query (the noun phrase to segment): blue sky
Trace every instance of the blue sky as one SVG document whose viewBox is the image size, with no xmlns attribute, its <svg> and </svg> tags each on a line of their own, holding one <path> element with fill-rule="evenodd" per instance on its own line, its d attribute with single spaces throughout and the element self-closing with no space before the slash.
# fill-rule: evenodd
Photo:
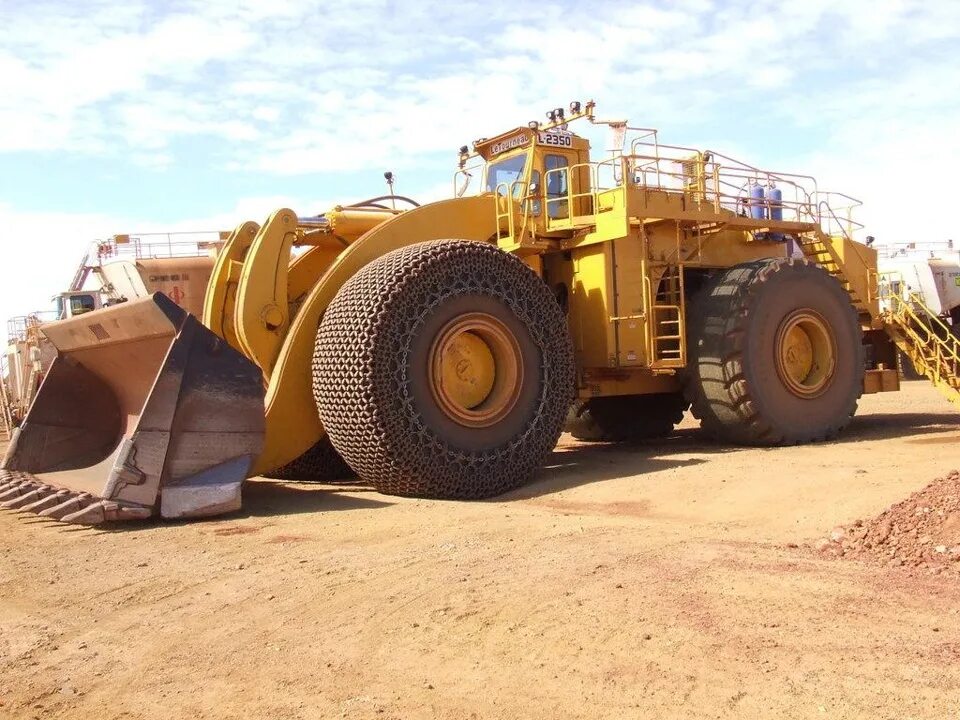
<svg viewBox="0 0 960 720">
<path fill-rule="evenodd" d="M 664 142 L 712 148 L 763 167 L 814 174 L 823 186 L 862 198 L 866 231 L 888 241 L 944 240 L 955 233 L 951 213 L 955 165 L 960 161 L 960 2 L 830 1 L 777 2 L 717 1 L 556 3 L 243 0 L 0 0 L 0 243 L 0 318 L 46 307 L 49 296 L 65 286 L 89 241 L 115 233 L 229 228 L 246 219 L 261 219 L 281 204 L 310 215 L 332 204 L 380 194 L 384 169 L 396 172 L 399 191 L 423 200 L 448 195 L 458 146 L 543 116 L 543 110 L 577 99 L 596 99 L 599 114 L 659 128 Z"/>
</svg>

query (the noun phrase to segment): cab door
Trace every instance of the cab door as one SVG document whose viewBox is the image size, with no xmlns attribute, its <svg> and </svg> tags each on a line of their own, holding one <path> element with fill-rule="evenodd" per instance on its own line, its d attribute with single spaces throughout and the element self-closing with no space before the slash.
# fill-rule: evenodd
<svg viewBox="0 0 960 720">
<path fill-rule="evenodd" d="M 575 217 L 592 213 L 592 204 L 590 193 L 589 145 L 585 139 L 566 132 L 547 131 L 538 133 L 538 168 L 542 173 L 541 195 L 544 205 L 545 223 L 547 230 L 568 228 L 575 224 Z"/>
</svg>

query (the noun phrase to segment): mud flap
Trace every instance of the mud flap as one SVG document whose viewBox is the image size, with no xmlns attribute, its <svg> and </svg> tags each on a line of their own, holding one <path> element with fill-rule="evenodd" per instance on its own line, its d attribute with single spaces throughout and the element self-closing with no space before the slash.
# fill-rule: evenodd
<svg viewBox="0 0 960 720">
<path fill-rule="evenodd" d="M 28 510 L 66 521 L 88 523 L 149 516 L 192 517 L 218 514 L 240 508 L 240 486 L 262 448 L 264 435 L 264 388 L 260 369 L 159 292 L 153 296 L 43 326 L 42 330 L 59 352 L 18 432 L 12 440 L 0 469 L 0 506 Z"/>
</svg>

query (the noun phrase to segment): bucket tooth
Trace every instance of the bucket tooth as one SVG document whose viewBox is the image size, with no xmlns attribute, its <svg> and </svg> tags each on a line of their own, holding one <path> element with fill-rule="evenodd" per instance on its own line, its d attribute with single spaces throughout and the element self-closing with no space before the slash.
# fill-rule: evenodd
<svg viewBox="0 0 960 720">
<path fill-rule="evenodd" d="M 86 525 L 95 525 L 106 521 L 106 505 L 117 505 L 103 500 L 85 506 L 81 508 L 58 517 L 61 522 Z"/>
<path fill-rule="evenodd" d="M 16 477 L 11 477 L 9 478 L 4 478 L 0 483 L 0 494 L 1 494 L 21 484 L 26 481 L 26 478 Z"/>
<path fill-rule="evenodd" d="M 32 484 L 40 484 L 27 479 L 17 479 L 5 484 L 0 490 L 0 493 L 5 494 L 18 489 L 26 485 Z"/>
<path fill-rule="evenodd" d="M 11 500 L 27 493 L 39 486 L 39 483 L 31 481 L 24 481 L 8 489 L 4 492 L 0 494 L 0 502 Z"/>
<path fill-rule="evenodd" d="M 59 490 L 52 494 L 43 497 L 29 504 L 21 506 L 19 509 L 23 512 L 39 513 L 42 511 L 55 506 L 69 499 L 74 494 L 70 491 L 66 490 Z"/>
<path fill-rule="evenodd" d="M 0 491 L 7 487 L 15 485 L 30 479 L 29 474 L 22 472 L 6 470 L 0 470 Z"/>
<path fill-rule="evenodd" d="M 82 493 L 73 495 L 58 505 L 45 509 L 38 514 L 43 517 L 48 517 L 59 520 L 65 516 L 80 511 L 97 500 L 87 493 Z"/>
<path fill-rule="evenodd" d="M 45 485 L 40 486 L 15 498 L 0 502 L 0 508 L 5 509 L 19 509 L 25 506 L 56 492 L 55 488 Z"/>
</svg>

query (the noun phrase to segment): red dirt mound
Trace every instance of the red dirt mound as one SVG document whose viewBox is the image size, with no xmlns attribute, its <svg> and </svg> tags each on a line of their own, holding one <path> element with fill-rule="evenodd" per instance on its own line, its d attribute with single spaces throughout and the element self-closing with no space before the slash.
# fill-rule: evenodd
<svg viewBox="0 0 960 720">
<path fill-rule="evenodd" d="M 884 563 L 890 566 L 901 566 L 929 571 L 936 574 L 947 573 L 960 575 L 960 471 L 953 470 L 945 477 L 937 478 L 924 488 L 884 511 L 871 520 L 858 520 L 848 526 L 834 528 L 829 537 L 817 541 L 815 548 L 824 554 Z"/>
</svg>

